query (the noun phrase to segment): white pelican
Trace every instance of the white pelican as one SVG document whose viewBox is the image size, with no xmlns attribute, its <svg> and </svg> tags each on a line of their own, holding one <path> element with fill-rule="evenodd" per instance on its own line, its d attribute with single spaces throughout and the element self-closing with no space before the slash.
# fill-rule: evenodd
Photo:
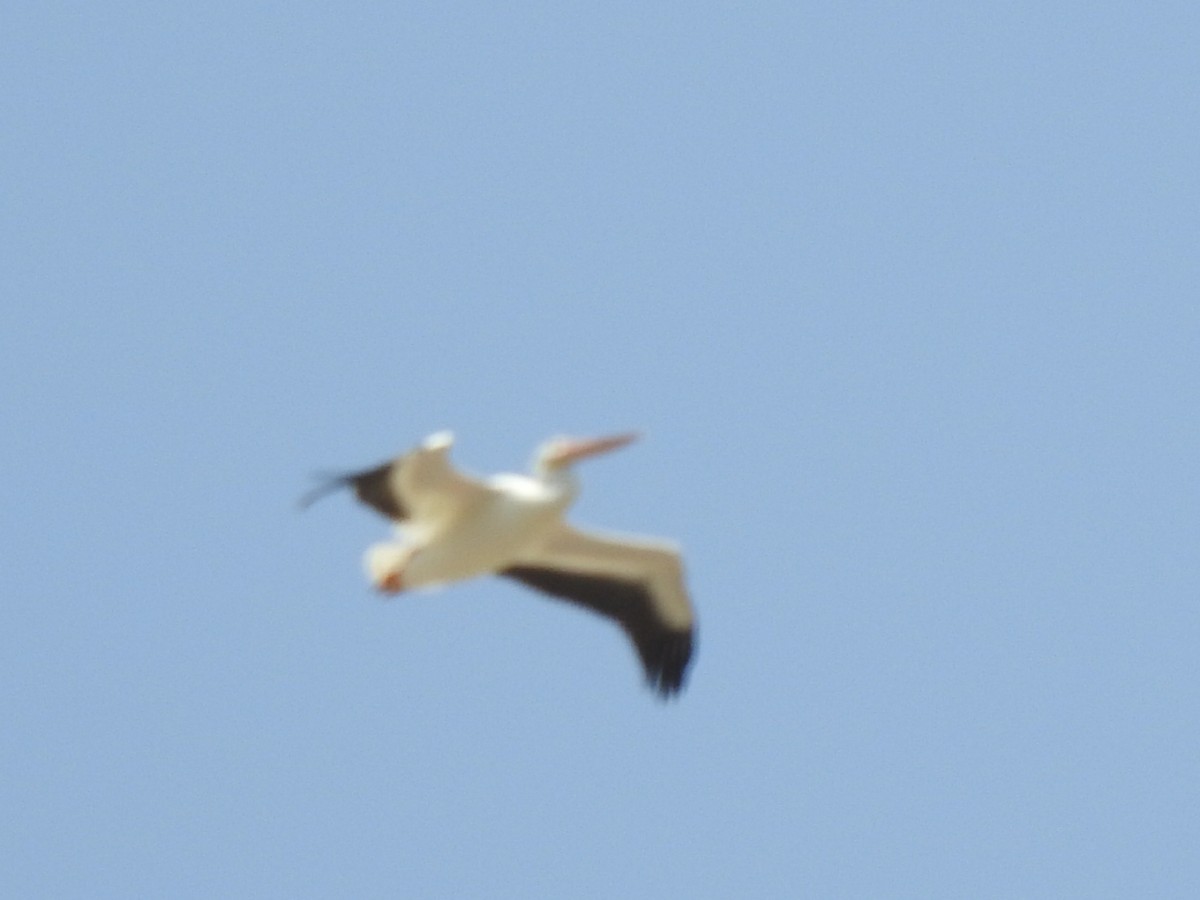
<svg viewBox="0 0 1200 900">
<path fill-rule="evenodd" d="M 373 468 L 333 476 L 300 500 L 303 507 L 337 487 L 351 487 L 359 500 L 396 523 L 397 539 L 371 546 L 363 557 L 368 576 L 378 590 L 391 594 L 492 574 L 513 578 L 536 590 L 583 607 L 616 621 L 630 637 L 640 658 L 648 683 L 664 698 L 681 691 L 694 647 L 694 614 L 685 589 L 679 551 L 664 541 L 579 530 L 562 519 L 577 495 L 579 486 L 569 466 L 582 459 L 622 447 L 637 438 L 633 433 L 593 439 L 555 438 L 540 446 L 530 475 L 499 474 L 482 481 L 456 470 L 447 456 L 454 440 L 450 432 L 438 432 L 411 451 Z"/>
</svg>

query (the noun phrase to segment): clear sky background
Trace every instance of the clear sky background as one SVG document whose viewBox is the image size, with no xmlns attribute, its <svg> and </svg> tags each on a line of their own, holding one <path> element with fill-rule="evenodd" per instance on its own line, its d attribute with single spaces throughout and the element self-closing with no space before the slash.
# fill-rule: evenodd
<svg viewBox="0 0 1200 900">
<path fill-rule="evenodd" d="M 300 3 L 22 3 L 7 6 L 2 30 L 0 304 L 0 692 L 0 888 L 12 897 L 704 897 L 1200 897 L 1200 465 L 1200 14 L 1193 3 Z M 456 430 L 456 460 L 475 472 L 522 468 L 545 436 L 641 428 L 642 443 L 585 467 L 576 521 L 680 540 L 700 618 L 699 653 L 686 694 L 665 705 L 643 687 L 633 655 L 616 628 L 493 579 L 384 604 L 366 588 L 359 556 L 388 526 L 341 496 L 299 515 L 294 504 L 316 470 L 376 463 L 442 427 Z"/>
</svg>

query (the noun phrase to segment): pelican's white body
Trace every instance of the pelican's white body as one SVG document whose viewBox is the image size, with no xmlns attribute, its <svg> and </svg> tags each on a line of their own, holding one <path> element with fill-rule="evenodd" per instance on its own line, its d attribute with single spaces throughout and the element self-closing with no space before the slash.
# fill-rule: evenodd
<svg viewBox="0 0 1200 900">
<path fill-rule="evenodd" d="M 412 540 L 413 526 L 401 526 L 399 543 L 377 545 L 368 551 L 368 574 L 374 575 L 378 570 L 371 560 L 388 557 L 387 548 L 401 548 L 407 559 L 402 578 L 405 588 L 420 588 L 473 578 L 492 573 L 533 554 L 557 525 L 573 499 L 573 493 L 555 490 L 532 479 L 516 475 L 501 475 L 488 480 L 478 497 L 454 516 L 441 519 L 443 527 L 426 529 L 416 526 L 417 541 Z"/>
</svg>

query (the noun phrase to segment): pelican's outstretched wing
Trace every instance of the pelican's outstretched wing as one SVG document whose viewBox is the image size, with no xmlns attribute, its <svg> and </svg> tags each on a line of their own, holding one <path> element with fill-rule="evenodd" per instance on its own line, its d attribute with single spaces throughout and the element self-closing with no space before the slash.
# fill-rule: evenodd
<svg viewBox="0 0 1200 900">
<path fill-rule="evenodd" d="M 499 572 L 532 588 L 586 608 L 616 621 L 629 635 L 639 655 L 647 680 L 665 698 L 682 690 L 694 647 L 695 633 L 694 614 L 685 588 L 679 552 L 670 544 L 639 538 L 580 531 L 563 523 L 537 551 L 522 558 L 518 563 Z"/>
<path fill-rule="evenodd" d="M 486 485 L 456 470 L 447 457 L 453 441 L 451 433 L 441 432 L 430 437 L 414 450 L 372 468 L 334 475 L 305 495 L 300 502 L 304 508 L 332 491 L 345 487 L 351 488 L 360 501 L 398 524 L 433 528 L 453 518 L 467 506 L 490 492 Z"/>
</svg>

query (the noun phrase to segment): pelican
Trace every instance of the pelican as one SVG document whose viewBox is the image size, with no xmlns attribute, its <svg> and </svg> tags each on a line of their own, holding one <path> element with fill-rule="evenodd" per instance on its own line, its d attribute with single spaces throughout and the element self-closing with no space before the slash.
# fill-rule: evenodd
<svg viewBox="0 0 1200 900">
<path fill-rule="evenodd" d="M 543 594 L 572 603 L 612 620 L 626 632 L 639 656 L 648 685 L 665 699 L 682 690 L 694 647 L 695 617 L 685 588 L 680 553 L 671 542 L 579 529 L 563 521 L 580 488 L 571 466 L 578 461 L 624 447 L 638 437 L 631 433 L 589 439 L 553 438 L 537 450 L 530 475 L 498 474 L 482 480 L 457 470 L 448 458 L 454 435 L 445 431 L 431 435 L 414 449 L 372 468 L 330 476 L 300 501 L 303 508 L 336 488 L 351 488 L 359 500 L 395 523 L 396 539 L 371 546 L 364 555 L 366 574 L 376 589 L 391 596 L 412 589 L 436 587 L 489 574 L 509 577 Z"/>
</svg>

